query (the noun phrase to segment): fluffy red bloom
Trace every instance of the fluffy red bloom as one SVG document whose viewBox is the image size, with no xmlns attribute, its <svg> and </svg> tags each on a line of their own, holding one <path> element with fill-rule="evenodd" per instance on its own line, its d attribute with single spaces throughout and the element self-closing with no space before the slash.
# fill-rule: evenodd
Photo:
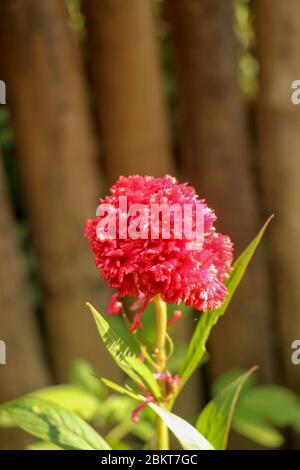
<svg viewBox="0 0 300 470">
<path fill-rule="evenodd" d="M 233 254 L 233 246 L 229 237 L 216 232 L 214 226 L 216 215 L 206 204 L 204 200 L 199 200 L 194 188 L 185 183 L 180 185 L 175 178 L 168 176 L 160 178 L 141 176 L 120 177 L 116 184 L 110 190 L 111 194 L 99 202 L 110 208 L 119 216 L 115 239 L 108 239 L 100 234 L 98 225 L 105 215 L 101 215 L 87 221 L 85 233 L 95 257 L 95 264 L 102 274 L 103 278 L 110 281 L 109 287 L 118 289 L 110 304 L 109 312 L 118 314 L 121 310 L 119 299 L 127 294 L 139 297 L 138 303 L 140 307 L 132 323 L 132 330 L 140 326 L 140 315 L 152 298 L 159 293 L 165 302 L 179 305 L 180 301 L 201 311 L 220 307 L 225 299 L 227 291 L 223 282 L 231 270 Z M 176 236 L 172 219 L 169 239 L 163 239 L 161 225 L 158 238 L 151 238 L 148 225 L 151 204 L 178 205 L 183 208 L 186 204 L 193 207 L 191 218 L 192 228 L 196 225 L 196 206 L 201 202 L 203 209 L 203 226 L 204 238 L 200 249 L 187 249 L 187 244 L 190 240 L 183 234 L 181 240 Z M 119 206 L 119 196 L 127 196 L 128 211 L 133 204 L 142 204 L 150 210 L 146 212 L 146 217 L 143 221 L 139 220 L 138 228 L 143 235 L 136 239 L 119 233 L 121 221 L 124 215 Z M 130 215 L 126 224 L 138 219 L 138 215 Z"/>
</svg>

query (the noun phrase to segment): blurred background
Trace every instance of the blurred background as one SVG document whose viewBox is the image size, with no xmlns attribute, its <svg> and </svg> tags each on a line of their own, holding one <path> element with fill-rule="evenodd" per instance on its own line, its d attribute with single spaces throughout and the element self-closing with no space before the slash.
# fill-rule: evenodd
<svg viewBox="0 0 300 470">
<path fill-rule="evenodd" d="M 6 81 L 7 105 L 0 105 L 0 336 L 7 346 L 7 365 L 0 365 L 0 402 L 17 397 L 36 388 L 67 381 L 69 367 L 77 357 L 91 362 L 98 374 L 119 381 L 120 374 L 100 344 L 93 324 L 85 305 L 87 300 L 104 312 L 110 294 L 95 268 L 83 232 L 85 219 L 94 216 L 98 197 L 104 194 L 119 175 L 144 174 L 159 176 L 168 173 L 193 184 L 218 215 L 217 229 L 233 237 L 236 255 L 247 245 L 270 213 L 276 214 L 265 241 L 256 255 L 229 311 L 214 331 L 210 345 L 210 360 L 191 383 L 177 410 L 182 416 L 194 418 L 209 396 L 210 384 L 221 374 L 233 368 L 259 365 L 259 382 L 282 384 L 300 396 L 300 367 L 291 363 L 291 343 L 300 337 L 300 222 L 298 205 L 300 198 L 300 107 L 291 103 L 291 83 L 300 78 L 300 2 L 296 0 L 231 0 L 0 0 L 0 79 Z M 25 436 L 12 430 L 0 430 L 0 449 L 22 448 Z M 184 347 L 194 326 L 192 315 L 187 315 L 175 332 L 176 342 Z M 258 446 L 232 434 L 231 448 L 254 448 Z M 299 449 L 299 435 L 287 431 L 286 447 Z"/>
</svg>

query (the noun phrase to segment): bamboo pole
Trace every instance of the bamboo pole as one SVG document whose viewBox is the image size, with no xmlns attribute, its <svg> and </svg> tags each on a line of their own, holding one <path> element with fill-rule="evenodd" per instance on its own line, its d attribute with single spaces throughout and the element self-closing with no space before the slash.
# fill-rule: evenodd
<svg viewBox="0 0 300 470">
<path fill-rule="evenodd" d="M 47 365 L 44 359 L 42 344 L 42 340 L 34 314 L 29 294 L 30 290 L 25 276 L 21 253 L 16 234 L 16 228 L 7 191 L 5 185 L 1 159 L 0 160 L 0 287 L 0 340 L 4 342 L 4 358 L 7 364 L 0 364 L 0 403 L 17 398 L 33 390 L 47 385 L 50 380 Z M 0 429 L 0 449 L 21 449 L 28 441 L 23 433 L 12 430 Z"/>
<path fill-rule="evenodd" d="M 177 74 L 181 117 L 182 143 L 182 168 L 187 177 L 198 189 L 201 196 L 206 198 L 209 206 L 216 210 L 219 220 L 217 224 L 218 230 L 230 235 L 234 241 L 236 256 L 240 253 L 255 235 L 260 225 L 259 208 L 252 171 L 252 156 L 245 109 L 236 78 L 237 62 L 231 3 L 214 0 L 169 0 L 167 4 L 173 42 L 175 67 Z M 211 372 L 214 377 L 234 367 L 248 367 L 259 363 L 261 377 L 265 380 L 270 380 L 273 376 L 272 353 L 272 330 L 268 280 L 265 260 L 260 250 L 251 265 L 244 280 L 235 297 L 228 313 L 214 331 L 210 347 L 211 357 Z"/>
<path fill-rule="evenodd" d="M 274 314 L 278 319 L 280 335 L 280 342 L 284 371 L 284 383 L 298 394 L 300 393 L 300 380 L 299 369 L 291 362 L 292 342 L 300 337 L 300 295 L 299 291 L 300 269 L 300 251 L 299 246 L 300 224 L 298 203 L 300 199 L 299 174 L 300 168 L 299 151 L 300 107 L 291 103 L 292 82 L 300 77 L 299 49 L 300 35 L 300 3 L 296 0 L 288 2 L 262 0 L 254 3 L 255 25 L 257 36 L 257 50 L 260 68 L 260 91 L 257 109 L 257 123 L 259 146 L 259 156 L 265 207 L 267 211 L 275 213 L 274 223 L 269 235 L 274 291 Z M 272 34 L 266 32 L 266 21 L 268 25 L 268 29 Z M 299 444 L 299 438 L 294 442 Z"/>
<path fill-rule="evenodd" d="M 159 53 L 155 36 L 155 26 L 151 0 L 84 0 L 83 5 L 87 23 L 87 43 L 97 114 L 99 119 L 105 162 L 110 181 L 114 181 L 119 175 L 140 174 L 151 174 L 155 176 L 161 176 L 170 171 L 171 167 L 167 115 L 163 99 L 161 77 L 159 66 Z"/>
<path fill-rule="evenodd" d="M 18 155 L 18 165 L 22 183 L 24 202 L 30 223 L 33 244 L 38 257 L 38 267 L 44 294 L 43 306 L 51 356 L 57 377 L 61 380 L 66 379 L 68 369 L 74 358 L 83 357 L 91 361 L 101 373 L 109 372 L 111 376 L 119 377 L 115 367 L 101 347 L 94 324 L 85 307 L 88 300 L 102 310 L 106 308 L 108 293 L 96 272 L 83 234 L 84 220 L 95 215 L 97 200 L 102 190 L 97 163 L 97 144 L 89 114 L 87 96 L 77 49 L 69 29 L 63 0 L 3 0 L 0 5 L 0 38 L 1 56 Z"/>
</svg>

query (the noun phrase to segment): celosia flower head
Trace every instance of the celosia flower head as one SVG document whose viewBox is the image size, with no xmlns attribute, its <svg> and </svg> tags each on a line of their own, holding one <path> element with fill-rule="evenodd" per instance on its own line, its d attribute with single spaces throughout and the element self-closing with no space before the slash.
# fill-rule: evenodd
<svg viewBox="0 0 300 470">
<path fill-rule="evenodd" d="M 119 314 L 123 306 L 119 299 L 128 294 L 138 297 L 136 304 L 139 309 L 132 322 L 131 330 L 141 326 L 140 317 L 143 310 L 156 294 L 160 294 L 163 300 L 172 304 L 182 303 L 201 311 L 217 308 L 224 302 L 227 292 L 224 281 L 231 270 L 233 246 L 229 237 L 216 232 L 214 225 L 216 218 L 215 214 L 204 201 L 199 199 L 194 188 L 186 184 L 181 184 L 174 178 L 168 175 L 160 178 L 145 176 L 120 177 L 116 184 L 110 189 L 110 194 L 99 202 L 118 216 L 115 237 L 108 239 L 99 229 L 99 223 L 104 220 L 106 214 L 101 214 L 86 222 L 85 235 L 95 256 L 95 263 L 105 280 L 109 281 L 109 287 L 118 289 L 110 301 L 109 313 Z M 174 219 L 170 221 L 170 238 L 164 239 L 162 223 L 154 237 L 150 227 L 151 207 L 155 204 L 182 207 L 192 207 L 190 214 L 191 227 L 196 228 L 196 206 L 201 202 L 203 213 L 203 240 L 200 249 L 187 249 L 189 240 L 183 231 L 181 239 L 176 233 Z M 127 233 L 120 234 L 120 227 L 124 220 L 124 213 L 120 206 L 120 197 L 127 197 L 127 211 L 137 203 L 146 209 L 142 219 L 140 213 L 132 214 L 126 219 L 127 226 L 135 222 L 139 235 L 134 239 Z"/>
</svg>

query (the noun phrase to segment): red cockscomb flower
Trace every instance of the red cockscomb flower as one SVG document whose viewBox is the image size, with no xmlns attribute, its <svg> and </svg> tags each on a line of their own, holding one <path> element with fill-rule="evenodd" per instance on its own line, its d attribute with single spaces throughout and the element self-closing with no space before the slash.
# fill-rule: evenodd
<svg viewBox="0 0 300 470">
<path fill-rule="evenodd" d="M 155 295 L 159 293 L 165 302 L 179 305 L 180 301 L 201 311 L 220 307 L 226 297 L 227 291 L 223 282 L 231 270 L 233 246 L 229 237 L 216 232 L 214 226 L 216 216 L 203 200 L 199 200 L 194 188 L 186 184 L 179 184 L 175 178 L 167 175 L 161 178 L 142 176 L 121 177 L 111 189 L 111 194 L 99 201 L 105 206 L 105 212 L 86 222 L 85 235 L 95 256 L 95 263 L 105 280 L 110 280 L 109 287 L 118 289 L 110 301 L 109 313 L 117 314 L 122 310 L 119 298 L 129 295 L 138 296 L 139 309 L 132 322 L 131 331 L 141 326 L 140 317 L 144 309 Z M 190 239 L 184 232 L 180 239 L 175 229 L 175 221 L 170 219 L 170 238 L 163 238 L 163 228 L 159 225 L 159 233 L 150 230 L 151 208 L 153 204 L 183 207 L 189 206 L 193 208 L 190 214 L 191 228 L 196 229 L 196 205 L 202 204 L 203 226 L 203 240 L 200 248 L 192 249 L 186 247 Z M 99 230 L 99 223 L 103 222 L 109 210 L 118 217 L 114 236 L 108 238 L 103 231 Z M 145 208 L 142 219 L 139 211 L 130 213 L 130 208 L 135 208 L 137 203 Z M 120 197 L 127 197 L 127 215 L 120 206 Z M 130 225 L 135 224 L 135 239 L 126 232 Z"/>
</svg>

